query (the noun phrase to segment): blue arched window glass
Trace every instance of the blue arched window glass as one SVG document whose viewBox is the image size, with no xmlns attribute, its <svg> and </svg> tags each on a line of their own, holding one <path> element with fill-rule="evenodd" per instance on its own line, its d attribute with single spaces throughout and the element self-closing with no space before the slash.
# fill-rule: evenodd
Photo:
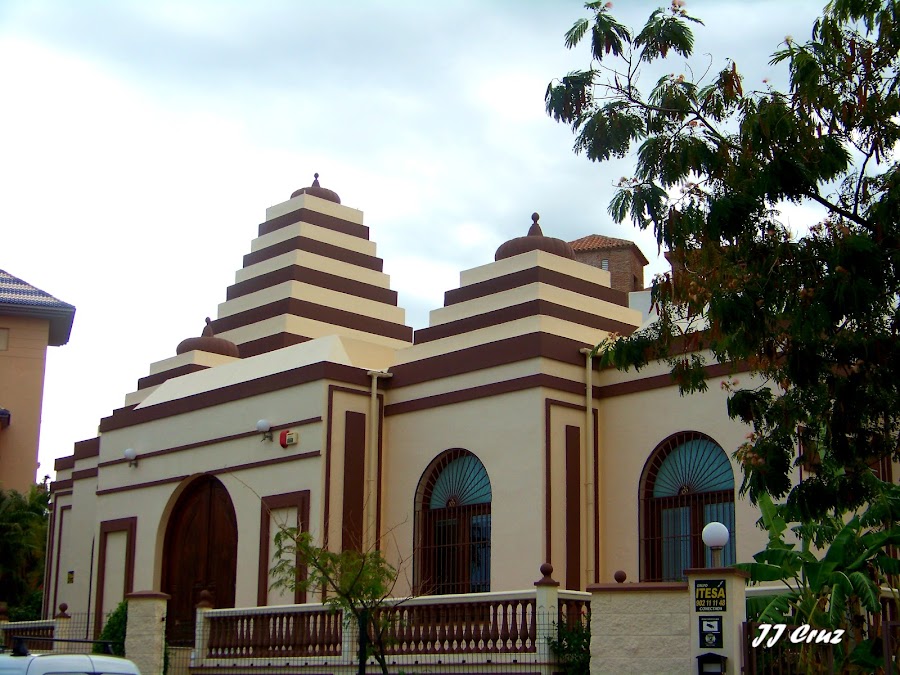
<svg viewBox="0 0 900 675">
<path fill-rule="evenodd" d="M 417 589 L 420 594 L 432 594 L 486 592 L 490 590 L 491 486 L 485 467 L 476 456 L 462 449 L 454 449 L 439 455 L 425 473 L 420 484 L 416 513 L 416 534 L 417 542 L 416 565 Z"/>
<path fill-rule="evenodd" d="M 731 565 L 735 560 L 734 506 L 734 477 L 731 464 L 724 450 L 708 436 L 693 432 L 675 434 L 658 446 L 648 462 L 644 476 L 641 504 L 642 510 L 641 546 L 642 552 L 642 580 L 680 580 L 684 578 L 683 570 L 692 567 L 707 567 L 711 565 L 711 552 L 702 544 L 701 531 L 708 522 L 716 521 L 724 523 L 731 534 L 728 544 L 723 552 L 723 565 Z"/>
</svg>

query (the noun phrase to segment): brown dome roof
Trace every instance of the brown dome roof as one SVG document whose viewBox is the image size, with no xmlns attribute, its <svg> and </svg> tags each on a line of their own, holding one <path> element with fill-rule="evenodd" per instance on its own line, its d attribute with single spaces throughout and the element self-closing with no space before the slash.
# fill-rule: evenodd
<svg viewBox="0 0 900 675">
<path fill-rule="evenodd" d="M 232 342 L 223 338 L 215 337 L 211 325 L 211 320 L 207 316 L 206 324 L 201 337 L 194 337 L 183 340 L 176 348 L 176 354 L 180 354 L 195 350 L 218 354 L 238 358 L 240 358 L 239 348 Z"/>
<path fill-rule="evenodd" d="M 292 199 L 302 194 L 309 194 L 338 204 L 342 203 L 337 193 L 329 189 L 321 187 L 318 180 L 319 174 L 315 172 L 314 176 L 314 180 L 311 186 L 298 189 L 291 194 Z"/>
<path fill-rule="evenodd" d="M 571 245 L 561 239 L 544 236 L 538 223 L 539 213 L 532 213 L 532 224 L 526 236 L 512 239 L 502 244 L 495 253 L 495 261 L 507 258 L 534 250 L 540 250 L 566 258 L 574 260 L 575 255 Z"/>
</svg>

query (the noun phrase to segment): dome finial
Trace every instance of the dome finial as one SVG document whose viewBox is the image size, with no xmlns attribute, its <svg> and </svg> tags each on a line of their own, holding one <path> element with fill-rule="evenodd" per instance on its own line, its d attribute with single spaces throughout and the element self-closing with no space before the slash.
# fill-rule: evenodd
<svg viewBox="0 0 900 675">
<path fill-rule="evenodd" d="M 292 199 L 302 194 L 307 194 L 339 204 L 341 203 L 339 196 L 334 191 L 322 187 L 319 182 L 319 174 L 317 171 L 314 175 L 314 180 L 311 186 L 295 190 L 291 195 Z"/>
<path fill-rule="evenodd" d="M 514 238 L 502 244 L 495 253 L 495 262 L 504 259 L 530 251 L 539 250 L 573 260 L 575 256 L 571 246 L 566 242 L 557 238 L 544 236 L 539 221 L 540 215 L 535 211 L 531 216 L 532 223 L 526 236 Z"/>
<path fill-rule="evenodd" d="M 536 211 L 531 215 L 532 223 L 527 236 L 543 236 L 542 230 L 538 222 L 540 217 L 538 213 Z"/>
</svg>

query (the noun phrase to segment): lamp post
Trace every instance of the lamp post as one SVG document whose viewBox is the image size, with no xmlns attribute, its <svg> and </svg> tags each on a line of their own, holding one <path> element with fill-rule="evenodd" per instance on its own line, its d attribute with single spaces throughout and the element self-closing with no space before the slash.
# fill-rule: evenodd
<svg viewBox="0 0 900 675">
<path fill-rule="evenodd" d="M 727 545 L 729 538 L 729 532 L 726 526 L 722 523 L 713 521 L 706 525 L 702 531 L 702 539 L 705 545 L 711 549 L 712 555 L 712 567 L 717 568 L 722 566 L 722 549 Z"/>
</svg>

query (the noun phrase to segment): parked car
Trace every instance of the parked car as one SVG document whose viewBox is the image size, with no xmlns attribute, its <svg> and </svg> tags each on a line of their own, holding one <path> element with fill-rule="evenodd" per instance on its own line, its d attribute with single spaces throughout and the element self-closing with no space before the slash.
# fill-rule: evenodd
<svg viewBox="0 0 900 675">
<path fill-rule="evenodd" d="M 134 663 L 126 659 L 110 656 L 79 654 L 66 655 L 62 654 L 30 654 L 22 656 L 0 655 L 0 675 L 140 675 L 140 671 Z"/>
</svg>

